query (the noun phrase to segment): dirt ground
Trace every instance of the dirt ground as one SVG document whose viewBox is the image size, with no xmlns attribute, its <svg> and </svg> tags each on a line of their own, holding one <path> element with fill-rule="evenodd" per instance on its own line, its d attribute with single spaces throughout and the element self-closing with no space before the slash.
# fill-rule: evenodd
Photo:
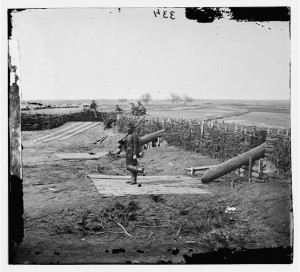
<svg viewBox="0 0 300 272">
<path fill-rule="evenodd" d="M 125 165 L 125 158 L 116 158 L 106 157 L 95 160 L 68 161 L 59 159 L 54 153 L 97 152 L 115 150 L 117 146 L 117 140 L 122 136 L 112 130 L 103 130 L 101 125 L 63 141 L 35 142 L 33 140 L 62 129 L 71 124 L 66 124 L 59 128 L 43 131 L 22 132 L 23 154 L 24 207 L 25 233 L 24 242 L 15 248 L 16 254 L 13 262 L 19 264 L 55 264 L 162 263 L 227 263 L 225 258 L 209 260 L 199 253 L 219 252 L 223 249 L 237 250 L 244 249 L 250 250 L 277 248 L 285 249 L 292 245 L 291 181 L 270 179 L 260 183 L 256 182 L 250 183 L 232 174 L 223 177 L 214 182 L 204 185 L 212 194 L 194 195 L 144 195 L 120 197 L 101 197 L 92 182 L 86 175 L 100 172 L 107 175 L 128 175 Z M 162 144 L 163 146 L 146 150 L 140 165 L 145 166 L 146 175 L 186 175 L 185 167 L 218 164 L 217 160 Z M 260 260 L 248 257 L 240 258 L 240 263 L 281 263 L 274 253 L 270 259 L 267 255 L 260 254 Z M 109 135 L 102 144 L 98 145 L 93 142 L 105 135 Z M 226 212 L 226 207 L 236 207 L 235 213 Z M 235 179 L 235 186 L 231 189 L 231 183 Z M 199 175 L 195 175 L 195 179 L 200 179 Z M 121 226 L 127 230 L 127 235 Z"/>
</svg>

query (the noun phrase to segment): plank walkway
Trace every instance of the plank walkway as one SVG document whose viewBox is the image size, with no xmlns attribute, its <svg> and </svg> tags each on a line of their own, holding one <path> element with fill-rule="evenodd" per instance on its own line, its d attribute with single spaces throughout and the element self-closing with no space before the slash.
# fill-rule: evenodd
<svg viewBox="0 0 300 272">
<path fill-rule="evenodd" d="M 87 160 L 98 159 L 98 158 L 106 156 L 109 153 L 107 152 L 101 152 L 93 154 L 85 153 L 72 153 L 54 154 L 61 159 L 66 160 Z"/>
<path fill-rule="evenodd" d="M 69 125 L 69 126 L 62 129 L 53 133 L 51 133 L 33 141 L 38 141 L 47 142 L 55 140 L 59 140 L 59 141 L 67 139 L 92 128 L 92 127 L 96 126 L 100 124 L 100 122 L 76 122 L 76 123 Z"/>
<path fill-rule="evenodd" d="M 130 195 L 173 194 L 211 194 L 208 190 L 206 185 L 201 183 L 199 179 L 190 177 L 182 176 L 138 176 L 138 184 L 140 184 L 140 188 L 138 185 L 131 185 L 125 182 L 130 180 L 130 176 L 123 176 L 95 175 L 87 175 L 91 180 L 97 189 L 99 193 L 102 197 L 114 197 Z"/>
</svg>

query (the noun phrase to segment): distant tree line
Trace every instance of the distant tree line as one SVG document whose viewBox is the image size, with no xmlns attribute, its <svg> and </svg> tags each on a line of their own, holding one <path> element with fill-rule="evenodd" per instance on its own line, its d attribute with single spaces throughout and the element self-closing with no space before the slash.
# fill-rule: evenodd
<svg viewBox="0 0 300 272">
<path fill-rule="evenodd" d="M 175 103 L 178 103 L 182 101 L 185 103 L 183 104 L 190 103 L 190 107 L 191 105 L 191 104 L 194 100 L 193 98 L 185 94 L 184 94 L 181 96 L 175 93 L 171 92 L 170 94 L 170 98 L 168 99 L 172 102 L 173 106 Z"/>
<path fill-rule="evenodd" d="M 179 102 L 183 102 L 185 106 L 188 102 L 189 103 L 191 107 L 192 102 L 194 102 L 194 98 L 186 94 L 184 94 L 181 96 L 171 91 L 169 100 L 171 101 L 173 105 L 179 103 Z M 141 95 L 140 97 L 140 101 L 144 102 L 145 105 L 148 105 L 151 100 L 152 102 L 152 95 L 148 92 L 146 93 Z M 124 98 L 120 98 L 118 101 L 122 104 L 128 101 L 128 99 Z"/>
</svg>

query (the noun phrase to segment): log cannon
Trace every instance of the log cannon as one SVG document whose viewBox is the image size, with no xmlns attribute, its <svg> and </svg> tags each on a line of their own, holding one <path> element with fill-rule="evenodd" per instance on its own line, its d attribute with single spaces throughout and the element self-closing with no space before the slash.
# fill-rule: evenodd
<svg viewBox="0 0 300 272">
<path fill-rule="evenodd" d="M 264 143 L 244 153 L 237 156 L 218 165 L 212 167 L 205 172 L 201 178 L 202 182 L 209 182 L 214 180 L 243 166 L 244 165 L 248 164 L 250 159 L 253 162 L 265 156 L 265 153 L 266 143 Z"/>
<path fill-rule="evenodd" d="M 155 140 L 159 137 L 160 137 L 164 134 L 164 130 L 160 130 L 143 136 L 140 139 L 140 146 L 142 146 L 150 142 L 156 141 Z M 119 143 L 118 150 L 117 149 L 116 154 L 120 154 L 125 148 L 126 143 L 126 139 L 122 138 L 118 143 Z"/>
<path fill-rule="evenodd" d="M 162 136 L 164 132 L 164 130 L 161 130 L 154 132 L 146 135 L 140 138 L 140 146 L 142 146 L 148 143 L 156 140 L 157 138 Z"/>
</svg>

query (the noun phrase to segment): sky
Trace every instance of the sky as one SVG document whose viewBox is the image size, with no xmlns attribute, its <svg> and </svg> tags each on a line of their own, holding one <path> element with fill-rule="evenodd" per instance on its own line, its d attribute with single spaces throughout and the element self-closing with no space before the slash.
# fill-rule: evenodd
<svg viewBox="0 0 300 272">
<path fill-rule="evenodd" d="M 223 19 L 208 23 L 198 23 L 194 20 L 187 20 L 184 8 L 160 9 L 161 14 L 164 10 L 169 18 L 172 10 L 174 20 L 153 14 L 154 8 L 125 8 L 119 9 L 93 8 L 28 9 L 13 14 L 13 34 L 11 38 L 18 41 L 21 84 L 21 96 L 22 100 L 43 99 L 137 99 L 143 94 L 149 92 L 153 99 L 168 99 L 171 92 L 181 95 L 185 94 L 195 99 L 290 99 L 289 73 L 290 53 L 289 22 L 238 22 L 233 20 Z"/>
</svg>

